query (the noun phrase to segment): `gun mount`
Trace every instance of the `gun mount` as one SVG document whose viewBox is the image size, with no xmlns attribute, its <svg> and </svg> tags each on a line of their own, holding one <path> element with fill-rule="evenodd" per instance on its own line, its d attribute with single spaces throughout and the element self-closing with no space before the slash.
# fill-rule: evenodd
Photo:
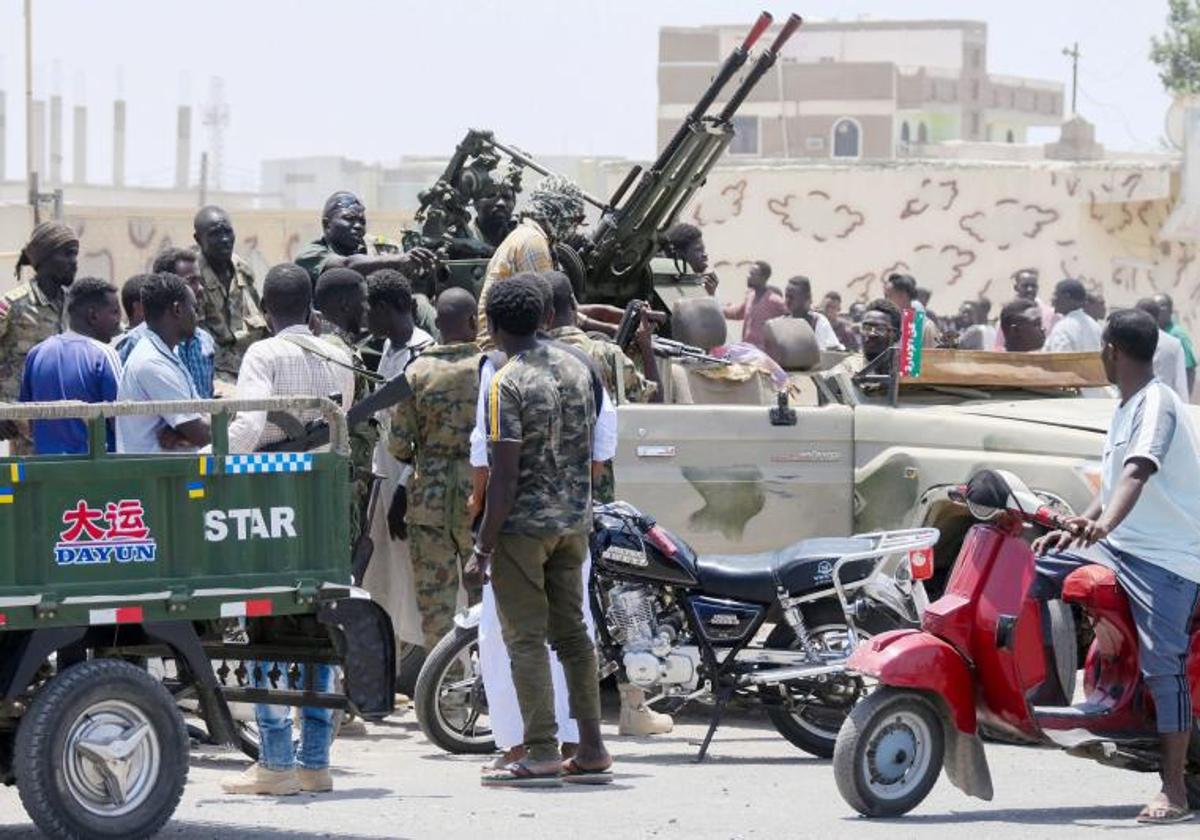
<svg viewBox="0 0 1200 840">
<path fill-rule="evenodd" d="M 717 111 L 713 111 L 726 87 L 749 61 L 753 47 L 772 25 L 772 15 L 763 11 L 742 42 L 725 59 L 705 91 L 650 168 L 634 166 L 607 202 L 585 194 L 584 199 L 599 210 L 600 217 L 591 236 L 572 243 L 555 243 L 556 259 L 570 277 L 582 302 L 611 304 L 622 307 L 633 298 L 651 299 L 655 294 L 650 262 L 661 249 L 662 236 L 675 223 L 734 137 L 733 117 L 765 73 L 775 64 L 782 48 L 802 24 L 800 16 L 791 14 L 768 47 L 760 53 Z M 470 234 L 469 204 L 505 188 L 519 194 L 525 167 L 545 176 L 552 173 L 518 148 L 498 142 L 490 131 L 471 130 L 460 143 L 443 174 L 434 186 L 420 194 L 420 205 L 414 219 L 422 228 L 405 233 L 405 248 L 421 245 L 438 250 L 445 262 L 439 283 L 461 285 L 477 293 L 491 249 Z M 503 156 L 509 162 L 505 174 L 497 176 Z"/>
</svg>

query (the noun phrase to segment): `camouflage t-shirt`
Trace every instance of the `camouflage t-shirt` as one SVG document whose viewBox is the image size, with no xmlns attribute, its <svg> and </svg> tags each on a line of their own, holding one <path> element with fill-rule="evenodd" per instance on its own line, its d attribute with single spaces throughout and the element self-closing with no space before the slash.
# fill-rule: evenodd
<svg viewBox="0 0 1200 840">
<path fill-rule="evenodd" d="M 30 349 L 47 338 L 63 331 L 64 299 L 52 300 L 45 296 L 35 282 L 29 281 L 5 293 L 0 299 L 0 402 L 18 402 L 25 358 Z"/>
<path fill-rule="evenodd" d="M 502 532 L 531 536 L 555 536 L 586 533 L 591 525 L 591 450 L 596 411 L 588 367 L 569 353 L 546 343 L 513 357 L 493 378 L 487 397 L 486 418 L 490 448 L 502 440 L 521 443 L 517 495 L 512 510 L 502 528 Z"/>
<path fill-rule="evenodd" d="M 631 402 L 640 403 L 649 402 L 657 391 L 657 384 L 646 379 L 622 349 L 612 342 L 592 338 L 577 327 L 569 326 L 549 330 L 549 336 L 555 340 L 580 348 L 591 358 L 611 398 L 619 403 Z"/>
<path fill-rule="evenodd" d="M 473 342 L 431 346 L 404 371 L 414 396 L 394 409 L 389 446 L 392 456 L 402 461 L 414 460 L 414 474 L 408 485 L 407 523 L 453 528 L 468 527 L 467 501 L 471 491 L 471 470 L 469 462 L 470 435 L 474 426 L 479 382 L 479 349 Z"/>
</svg>

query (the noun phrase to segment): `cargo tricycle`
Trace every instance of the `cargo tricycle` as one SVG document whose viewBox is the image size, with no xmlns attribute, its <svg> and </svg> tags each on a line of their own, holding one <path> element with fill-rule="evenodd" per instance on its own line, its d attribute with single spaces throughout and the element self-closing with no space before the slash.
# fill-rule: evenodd
<svg viewBox="0 0 1200 840">
<path fill-rule="evenodd" d="M 188 772 L 190 739 L 180 706 L 195 708 L 213 742 L 240 746 L 230 703 L 259 703 L 343 709 L 374 720 L 393 711 L 394 643 L 389 616 L 351 584 L 346 418 L 330 399 L 305 397 L 181 403 L 0 405 L 0 420 L 79 418 L 89 426 L 88 454 L 0 459 L 0 779 L 16 786 L 28 814 L 42 831 L 54 837 L 146 837 L 163 827 L 180 800 Z M 210 414 L 214 425 L 211 453 L 116 455 L 106 452 L 106 424 L 121 414 L 175 414 L 183 410 Z M 235 411 L 321 412 L 331 428 L 328 452 L 229 453 L 227 423 Z M 307 678 L 317 663 L 338 665 L 343 676 L 338 692 L 315 692 Z"/>
</svg>

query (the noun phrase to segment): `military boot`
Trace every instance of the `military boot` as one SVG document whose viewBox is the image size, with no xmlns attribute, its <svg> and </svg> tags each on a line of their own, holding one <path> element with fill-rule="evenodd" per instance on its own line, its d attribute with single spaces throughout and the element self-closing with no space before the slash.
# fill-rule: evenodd
<svg viewBox="0 0 1200 840">
<path fill-rule="evenodd" d="M 645 703 L 645 692 L 640 688 L 631 684 L 620 684 L 619 689 L 621 706 L 620 711 L 618 734 L 622 736 L 643 736 L 670 733 L 673 728 L 673 719 L 669 715 L 652 711 Z"/>
</svg>

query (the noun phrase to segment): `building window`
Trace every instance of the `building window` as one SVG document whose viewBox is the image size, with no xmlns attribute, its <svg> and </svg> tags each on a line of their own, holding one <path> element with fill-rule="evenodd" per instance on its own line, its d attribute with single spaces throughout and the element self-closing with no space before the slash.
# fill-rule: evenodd
<svg viewBox="0 0 1200 840">
<path fill-rule="evenodd" d="M 735 133 L 728 147 L 729 155 L 756 155 L 760 154 L 759 145 L 759 122 L 757 116 L 735 116 L 731 122 Z"/>
<path fill-rule="evenodd" d="M 833 139 L 832 146 L 834 158 L 856 158 L 860 156 L 860 128 L 857 122 L 849 118 L 844 118 L 837 121 L 833 127 Z"/>
<path fill-rule="evenodd" d="M 925 122 L 918 123 L 917 140 L 918 144 L 924 144 L 928 143 L 928 130 Z"/>
<path fill-rule="evenodd" d="M 970 64 L 973 69 L 980 69 L 982 64 L 982 48 L 978 47 L 972 47 L 970 50 Z"/>
<path fill-rule="evenodd" d="M 1014 132 L 1010 128 L 1006 133 L 1006 142 L 1011 144 L 1015 142 Z"/>
<path fill-rule="evenodd" d="M 910 127 L 906 120 L 901 124 L 900 141 L 906 144 L 911 141 Z"/>
<path fill-rule="evenodd" d="M 980 81 L 974 78 L 970 83 L 971 101 L 975 103 L 979 102 L 980 96 Z"/>
</svg>

